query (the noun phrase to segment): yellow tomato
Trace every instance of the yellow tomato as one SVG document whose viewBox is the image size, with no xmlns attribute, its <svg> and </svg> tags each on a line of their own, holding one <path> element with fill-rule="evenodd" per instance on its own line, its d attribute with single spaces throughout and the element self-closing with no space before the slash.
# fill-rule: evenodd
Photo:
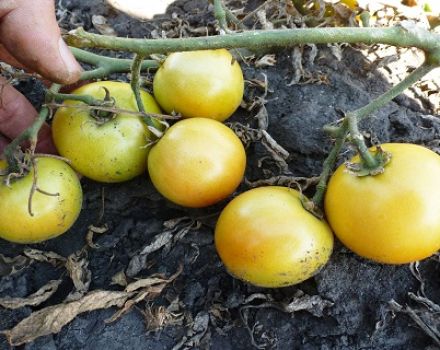
<svg viewBox="0 0 440 350">
<path fill-rule="evenodd" d="M 392 154 L 391 160 L 385 167 L 384 173 L 374 176 L 358 177 L 346 171 L 345 166 L 341 165 L 330 179 L 325 199 L 325 211 L 330 225 L 338 238 L 352 251 L 366 258 L 383 263 L 398 264 L 407 263 L 428 257 L 440 249 L 440 156 L 421 146 L 409 144 L 384 144 L 382 148 Z M 356 156 L 351 162 L 358 162 L 360 157 Z"/>
<path fill-rule="evenodd" d="M 158 70 L 154 78 L 154 96 L 162 108 L 168 113 L 174 111 L 179 113 L 184 117 L 198 117 L 209 118 L 223 121 L 230 117 L 240 104 L 243 96 L 244 84 L 243 75 L 239 65 L 226 49 L 210 50 L 171 53 Z"/>
<path fill-rule="evenodd" d="M 220 122 L 204 118 L 192 118 L 179 121 L 168 129 L 163 136 L 151 150 L 148 160 L 148 168 L 151 179 L 157 190 L 164 196 L 176 204 L 188 207 L 204 207 L 215 203 L 229 196 L 238 186 L 243 178 L 246 162 L 246 156 L 244 148 L 240 140 L 233 131 Z"/>
<path fill-rule="evenodd" d="M 88 110 L 71 107 L 62 107 L 56 113 L 52 124 L 53 138 L 59 153 L 70 160 L 73 168 L 83 175 L 94 180 L 102 182 L 119 182 L 128 180 L 143 173 L 146 169 L 146 161 L 150 147 L 145 147 L 153 138 L 145 123 L 139 116 L 123 113 L 118 114 L 107 122 L 97 122 Z M 110 81 L 103 81 L 85 85 L 75 90 L 73 94 L 92 96 L 96 99 L 104 99 L 106 87 L 110 93 L 110 95 L 115 101 L 115 108 L 138 111 L 136 101 L 130 85 L 126 83 Z M 151 95 L 142 90 L 141 96 L 146 112 L 155 113 L 160 113 L 160 109 Z M 65 101 L 66 105 L 83 103 L 76 101 Z"/>
<path fill-rule="evenodd" d="M 325 222 L 317 218 L 303 208 L 299 193 L 293 189 L 275 186 L 271 186 L 253 189 L 241 194 L 230 202 L 223 210 L 218 220 L 215 231 L 215 243 L 217 251 L 227 270 L 235 277 L 255 285 L 263 287 L 281 287 L 296 284 L 309 278 L 315 274 L 327 263 L 333 248 L 333 236 L 331 230 Z"/>
<path fill-rule="evenodd" d="M 19 243 L 35 243 L 55 237 L 67 231 L 76 220 L 80 212 L 82 203 L 82 190 L 77 176 L 71 167 L 61 160 L 42 157 L 37 159 L 37 185 L 39 189 L 55 195 L 48 195 L 37 191 L 33 194 L 31 205 L 33 216 L 28 212 L 28 202 L 33 181 L 33 170 L 22 178 L 12 180 L 9 188 L 5 183 L 5 176 L 0 176 L 0 237 L 9 241 Z M 4 163 L 0 168 L 5 168 Z"/>
<path fill-rule="evenodd" d="M 341 0 L 340 2 L 344 4 L 351 9 L 354 10 L 358 7 L 358 1 L 356 0 Z"/>
</svg>

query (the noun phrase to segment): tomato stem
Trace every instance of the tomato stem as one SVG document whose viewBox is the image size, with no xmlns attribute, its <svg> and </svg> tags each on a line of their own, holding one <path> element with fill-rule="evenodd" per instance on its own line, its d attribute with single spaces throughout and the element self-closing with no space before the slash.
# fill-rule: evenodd
<svg viewBox="0 0 440 350">
<path fill-rule="evenodd" d="M 131 87 L 133 92 L 135 96 L 137 105 L 140 112 L 145 112 L 145 109 L 141 98 L 140 91 L 140 79 L 141 65 L 143 58 L 143 56 L 139 55 L 135 55 L 131 69 Z"/>
<path fill-rule="evenodd" d="M 96 54 L 73 47 L 69 47 L 77 60 L 97 67 L 97 68 L 82 73 L 80 80 L 88 80 L 104 78 L 113 73 L 125 73 L 130 72 L 133 64 L 133 60 L 129 59 L 113 58 Z M 151 69 L 156 69 L 159 67 L 159 63 L 155 60 L 143 60 L 140 64 L 141 71 L 147 71 Z"/>
<path fill-rule="evenodd" d="M 159 39 L 140 39 L 109 36 L 90 33 L 81 28 L 71 31 L 67 36 L 67 41 L 71 46 L 86 48 L 100 48 L 133 52 L 144 55 L 196 50 L 225 48 L 229 49 L 236 48 L 260 49 L 278 47 L 290 47 L 309 43 L 320 44 L 345 42 L 346 43 L 383 44 L 404 47 L 416 47 L 426 51 L 433 50 L 438 47 L 440 40 L 440 34 L 417 27 L 408 25 L 402 22 L 403 24 L 388 28 L 363 28 L 359 27 L 337 28 L 312 28 L 265 30 L 251 30 L 240 33 L 236 33 L 206 37 Z"/>
<path fill-rule="evenodd" d="M 377 160 L 374 157 L 370 152 L 366 144 L 363 136 L 359 130 L 358 125 L 357 114 L 353 113 L 348 113 L 346 117 L 350 136 L 351 136 L 351 141 L 356 147 L 359 153 L 361 158 L 361 162 L 362 166 L 375 172 L 378 167 L 382 167 L 382 164 L 378 164 Z"/>
<path fill-rule="evenodd" d="M 96 100 L 93 96 L 89 95 L 63 94 L 65 93 L 55 93 L 48 91 L 48 93 L 53 99 L 53 100 L 57 102 L 67 100 L 71 100 L 84 102 L 86 104 L 93 106 L 99 106 L 101 101 L 102 104 L 102 100 Z"/>
<path fill-rule="evenodd" d="M 428 53 L 426 62 L 412 72 L 400 82 L 383 94 L 376 98 L 366 105 L 354 111 L 347 113 L 341 125 L 335 128 L 333 125 L 328 125 L 323 128 L 330 130 L 332 135 L 336 140 L 332 149 L 324 162 L 322 171 L 318 185 L 316 187 L 316 191 L 312 199 L 313 203 L 317 206 L 321 206 L 327 186 L 328 179 L 337 160 L 337 157 L 348 136 L 349 132 L 360 154 L 373 174 L 379 165 L 382 166 L 385 164 L 378 164 L 378 160 L 370 152 L 366 146 L 362 136 L 359 136 L 358 122 L 365 118 L 372 113 L 385 105 L 432 70 L 438 66 L 433 64 Z"/>
<path fill-rule="evenodd" d="M 140 77 L 142 65 L 143 60 L 144 56 L 138 54 L 134 57 L 131 69 L 131 87 L 134 94 L 139 112 L 145 113 L 145 108 L 141 97 L 140 88 L 141 81 Z M 151 117 L 149 116 L 143 116 L 143 120 L 149 127 L 154 128 L 156 127 Z"/>
<path fill-rule="evenodd" d="M 43 106 L 40 111 L 33 123 L 18 136 L 4 149 L 4 153 L 6 160 L 8 164 L 8 173 L 15 173 L 19 172 L 20 168 L 19 159 L 15 156 L 20 147 L 21 143 L 28 140 L 35 146 L 37 140 L 37 136 L 41 128 L 51 113 L 51 111 L 47 106 Z M 57 93 L 62 86 L 58 84 L 52 84 L 49 90 L 51 92 L 46 95 L 46 99 L 50 99 L 50 93 Z"/>
</svg>

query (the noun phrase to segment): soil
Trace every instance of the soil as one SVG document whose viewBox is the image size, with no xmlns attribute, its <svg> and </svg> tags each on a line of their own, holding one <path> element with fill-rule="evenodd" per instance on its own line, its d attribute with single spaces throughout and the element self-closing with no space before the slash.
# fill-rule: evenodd
<svg viewBox="0 0 440 350">
<path fill-rule="evenodd" d="M 95 236 L 94 242 L 100 247 L 89 250 L 88 259 L 92 276 L 90 290 L 122 290 L 120 286 L 112 284 L 112 277 L 119 272 L 126 271 L 132 257 L 164 230 L 163 224 L 168 220 L 183 217 L 200 218 L 201 227 L 191 230 L 174 243 L 148 255 L 146 267 L 136 274 L 136 278 L 145 277 L 158 272 L 170 277 L 183 263 L 183 273 L 152 302 L 142 303 L 114 323 L 104 322 L 115 312 L 114 308 L 80 314 L 57 334 L 45 336 L 17 348 L 50 350 L 73 349 L 169 349 L 173 348 L 250 349 L 257 347 L 268 349 L 434 349 L 439 347 L 427 329 L 438 335 L 438 315 L 430 314 L 410 296 L 419 292 L 422 285 L 416 275 L 424 282 L 424 294 L 435 303 L 440 302 L 439 260 L 436 256 L 417 265 L 420 275 L 414 274 L 409 265 L 389 266 L 370 262 L 356 256 L 337 243 L 329 264 L 315 277 L 296 286 L 270 290 L 257 288 L 235 280 L 225 272 L 213 246 L 213 230 L 216 215 L 224 204 L 202 210 L 188 210 L 169 203 L 157 193 L 145 175 L 126 183 L 107 185 L 82 179 L 85 198 L 81 216 L 72 229 L 63 236 L 31 247 L 46 251 L 53 251 L 66 257 L 84 247 L 89 225 L 108 225 L 108 232 Z M 269 91 L 266 106 L 269 118 L 269 134 L 290 153 L 287 163 L 292 176 L 319 176 L 322 164 L 332 144 L 322 130 L 323 126 L 340 118 L 339 110 L 346 111 L 360 107 L 387 89 L 420 61 L 420 55 L 411 50 L 401 50 L 401 58 L 382 67 L 372 63 L 372 57 L 385 50 L 370 53 L 364 48 L 346 47 L 342 49 L 342 60 L 337 60 L 331 48 L 320 46 L 313 64 L 304 59 L 304 68 L 314 76 L 326 77 L 327 83 L 314 82 L 289 85 L 294 76 L 291 50 L 276 52 L 277 63 L 273 66 L 256 68 L 251 64 L 242 64 L 246 79 L 268 80 Z M 60 22 L 66 31 L 80 25 L 93 32 L 92 15 L 103 15 L 119 36 L 150 37 L 180 25 L 185 35 L 194 35 L 188 28 L 206 27 L 214 34 L 212 9 L 203 0 L 177 1 L 169 7 L 167 14 L 158 16 L 154 20 L 142 22 L 111 10 L 102 0 L 84 1 L 65 0 L 58 3 Z M 440 133 L 440 122 L 435 94 L 429 96 L 416 88 L 397 98 L 362 124 L 362 128 L 374 140 L 418 143 L 437 150 Z M 36 263 L 12 275 L 6 275 L 0 278 L 0 296 L 24 297 L 33 293 L 50 280 L 61 277 L 65 270 L 43 263 Z M 16 310 L 0 309 L 0 330 L 9 329 L 33 311 L 62 302 L 72 289 L 72 281 L 65 276 L 60 288 L 49 300 L 37 307 L 23 307 Z M 260 144 L 254 143 L 247 148 L 249 163 L 246 175 L 250 181 L 279 174 L 276 164 L 270 159 L 259 168 L 258 158 L 270 156 Z M 175 318 L 158 331 L 152 331 L 142 311 L 159 306 L 167 307 Z M 26 80 L 17 85 L 38 107 L 42 99 L 42 85 L 38 81 Z M 0 253 L 10 257 L 21 254 L 25 247 L 0 240 Z M 240 109 L 232 119 L 256 127 L 255 112 Z M 297 300 L 309 300 L 312 304 L 293 313 L 276 307 Z M 420 316 L 425 327 L 407 312 L 393 312 L 389 303 L 393 300 Z M 263 92 L 248 85 L 246 97 L 249 101 L 255 93 L 261 96 Z M 428 79 L 439 86 L 440 75 L 437 69 Z M 10 349 L 5 337 L 0 336 L 0 349 Z M 254 8 L 259 1 L 247 1 L 247 8 Z M 346 150 L 340 162 L 352 151 Z M 248 187 L 243 183 L 238 192 Z"/>
</svg>

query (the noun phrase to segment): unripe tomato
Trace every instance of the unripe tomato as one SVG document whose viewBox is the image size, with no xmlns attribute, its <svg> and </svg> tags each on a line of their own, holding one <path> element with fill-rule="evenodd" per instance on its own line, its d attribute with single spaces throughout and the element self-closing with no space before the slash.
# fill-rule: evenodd
<svg viewBox="0 0 440 350">
<path fill-rule="evenodd" d="M 346 171 L 345 166 L 341 165 L 330 179 L 325 199 L 325 212 L 329 223 L 337 237 L 352 251 L 366 258 L 379 262 L 393 264 L 408 263 L 428 257 L 440 249 L 440 156 L 425 148 L 417 145 L 391 143 L 382 145 L 383 149 L 391 153 L 392 157 L 390 161 L 385 167 L 384 173 L 373 176 L 358 177 Z M 356 156 L 350 162 L 358 162 L 360 157 Z"/>
<path fill-rule="evenodd" d="M 186 207 L 204 207 L 215 203 L 229 196 L 238 186 L 243 178 L 246 162 L 246 156 L 244 148 L 240 140 L 231 129 L 217 121 L 204 118 L 192 118 L 179 121 L 168 129 L 163 136 L 151 150 L 148 160 L 148 170 L 153 184 L 162 195 L 173 202 Z"/>
<path fill-rule="evenodd" d="M 179 52 L 170 54 L 155 74 L 153 85 L 155 98 L 160 105 L 167 113 L 178 112 L 184 117 L 198 117 L 209 118 L 223 121 L 230 117 L 239 106 L 243 97 L 244 83 L 242 71 L 238 63 L 227 50 L 222 49 L 210 50 Z"/>
<path fill-rule="evenodd" d="M 146 168 L 146 161 L 150 147 L 146 146 L 152 139 L 152 135 L 144 121 L 138 116 L 119 112 L 114 118 L 103 123 L 98 121 L 91 115 L 90 111 L 71 107 L 64 107 L 57 110 L 52 125 L 53 136 L 54 142 L 60 155 L 69 159 L 73 168 L 83 175 L 94 180 L 107 183 L 126 181 L 145 172 Z M 115 108 L 133 111 L 138 111 L 136 101 L 130 85 L 127 83 L 110 81 L 102 81 L 85 85 L 73 91 L 73 94 L 92 96 L 96 99 L 104 99 L 106 87 L 110 93 L 110 95 L 115 101 Z M 160 109 L 151 95 L 141 90 L 141 96 L 146 112 L 155 113 L 160 113 Z M 66 105 L 83 103 L 76 101 L 65 101 Z"/>
<path fill-rule="evenodd" d="M 327 263 L 333 248 L 333 235 L 327 224 L 310 213 L 303 208 L 299 192 L 289 188 L 274 186 L 267 186 L 253 189 L 243 193 L 232 200 L 223 210 L 218 220 L 215 230 L 215 245 L 219 255 L 227 270 L 235 277 L 255 285 L 263 287 L 283 287 L 299 283 L 309 278 L 315 274 Z"/>
<path fill-rule="evenodd" d="M 341 0 L 340 2 L 344 4 L 351 9 L 354 10 L 358 7 L 358 1 L 356 0 Z"/>
<path fill-rule="evenodd" d="M 37 191 L 33 194 L 31 205 L 33 216 L 29 214 L 28 203 L 33 181 L 33 170 L 21 178 L 12 180 L 9 188 L 5 183 L 5 176 L 0 176 L 0 238 L 17 243 L 35 243 L 55 237 L 65 232 L 73 225 L 80 213 L 82 202 L 82 189 L 76 173 L 68 164 L 58 159 L 42 157 L 36 159 L 37 173 L 37 184 L 38 188 L 53 195 L 44 194 Z M 5 167 L 5 163 L 1 162 L 0 169 Z"/>
</svg>

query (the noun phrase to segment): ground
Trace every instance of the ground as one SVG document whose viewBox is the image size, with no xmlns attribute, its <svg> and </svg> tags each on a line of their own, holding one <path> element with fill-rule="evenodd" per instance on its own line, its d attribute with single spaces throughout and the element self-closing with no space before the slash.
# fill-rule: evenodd
<svg viewBox="0 0 440 350">
<path fill-rule="evenodd" d="M 71 230 L 63 236 L 41 244 L 25 247 L 0 240 L 0 296 L 27 297 L 51 280 L 60 280 L 60 286 L 48 300 L 37 306 L 27 306 L 12 310 L 0 307 L 0 329 L 10 329 L 31 313 L 63 302 L 73 289 L 80 292 L 78 300 L 89 291 L 103 290 L 122 291 L 124 280 L 114 278 L 124 272 L 127 282 L 159 273 L 168 278 L 183 266 L 183 271 L 156 296 L 149 297 L 113 323 L 105 322 L 117 311 L 115 307 L 81 313 L 56 334 L 43 336 L 17 349 L 187 349 L 194 348 L 227 349 L 384 349 L 434 349 L 439 347 L 438 306 L 434 304 L 440 302 L 439 257 L 435 256 L 415 265 L 389 266 L 370 262 L 354 255 L 337 242 L 329 264 L 315 277 L 296 286 L 272 290 L 256 288 L 236 280 L 227 274 L 216 253 L 213 244 L 213 230 L 216 216 L 225 203 L 203 210 L 188 210 L 169 203 L 156 192 L 145 175 L 127 183 L 105 185 L 82 179 L 85 197 L 80 218 Z M 266 108 L 269 119 L 268 133 L 291 155 L 287 158 L 288 170 L 293 176 L 317 176 L 332 143 L 322 130 L 322 126 L 339 118 L 339 110 L 346 111 L 362 106 L 396 82 L 419 62 L 420 55 L 411 50 L 397 52 L 383 47 L 373 53 L 362 47 L 331 48 L 320 46 L 313 62 L 307 60 L 314 48 L 304 48 L 303 68 L 313 79 L 309 82 L 303 77 L 298 84 L 290 84 L 297 74 L 292 63 L 293 50 L 275 51 L 276 65 L 256 68 L 254 64 L 242 64 L 246 79 L 263 81 L 267 77 L 268 89 Z M 160 30 L 177 35 L 204 35 L 198 28 L 208 27 L 213 34 L 215 21 L 210 7 L 203 0 L 177 1 L 169 7 L 166 15 L 157 16 L 153 21 L 142 22 L 111 10 L 103 1 L 81 1 L 65 0 L 58 3 L 59 21 L 66 31 L 80 25 L 93 31 L 92 15 L 103 15 L 119 36 L 149 37 L 161 35 Z M 439 151 L 440 127 L 437 94 L 428 95 L 422 84 L 394 100 L 362 125 L 362 129 L 375 140 L 418 143 Z M 91 225 L 106 228 L 106 233 L 94 234 L 93 245 L 76 257 L 87 265 L 79 272 L 90 271 L 88 277 L 81 276 L 87 287 L 74 286 L 61 262 L 56 266 L 30 258 L 29 248 L 55 252 L 65 258 L 83 249 Z M 256 141 L 246 148 L 249 159 L 246 177 L 249 181 L 280 175 L 279 170 L 266 148 Z M 38 107 L 42 100 L 41 82 L 26 79 L 17 85 Z M 248 111 L 241 107 L 232 120 L 256 127 L 255 110 Z M 171 237 L 168 243 L 139 257 L 139 252 L 158 237 Z M 16 256 L 26 257 L 25 266 L 12 274 L 7 259 Z M 245 100 L 250 101 L 256 96 L 262 96 L 264 92 L 248 83 Z M 440 76 L 438 69 L 423 84 L 439 88 Z M 396 58 L 381 66 L 374 58 L 381 55 Z M 5 337 L 0 336 L 0 349 L 10 348 Z M 259 1 L 247 1 L 246 9 L 256 8 Z M 143 257 L 145 264 L 138 268 L 137 261 Z M 231 6 L 239 7 L 239 1 L 230 1 Z M 244 183 L 237 193 L 249 188 Z M 186 218 L 181 221 L 168 222 L 177 218 Z M 267 158 L 259 168 L 261 157 Z M 339 161 L 348 156 L 348 149 Z"/>
</svg>

